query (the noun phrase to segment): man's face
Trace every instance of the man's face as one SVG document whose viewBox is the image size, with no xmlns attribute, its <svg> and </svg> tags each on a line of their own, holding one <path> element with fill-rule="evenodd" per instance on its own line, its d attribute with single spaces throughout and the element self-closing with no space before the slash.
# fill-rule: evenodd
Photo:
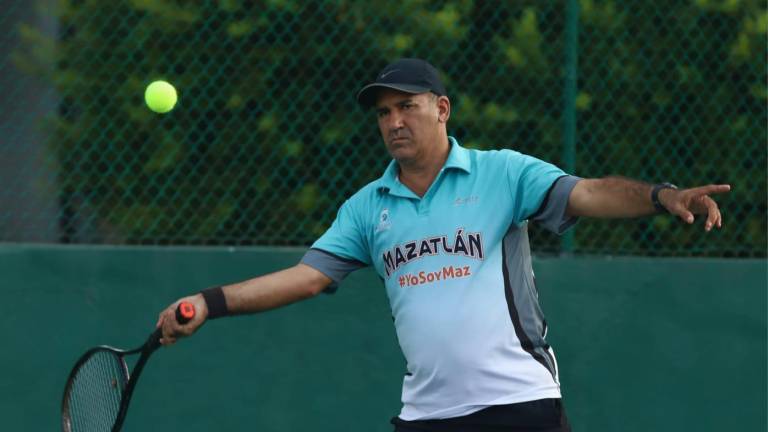
<svg viewBox="0 0 768 432">
<path fill-rule="evenodd" d="M 379 129 L 388 151 L 393 158 L 399 162 L 417 161 L 434 146 L 439 138 L 440 128 L 446 126 L 440 120 L 440 113 L 437 95 L 430 93 L 412 94 L 390 89 L 383 89 L 378 93 L 376 107 Z"/>
</svg>

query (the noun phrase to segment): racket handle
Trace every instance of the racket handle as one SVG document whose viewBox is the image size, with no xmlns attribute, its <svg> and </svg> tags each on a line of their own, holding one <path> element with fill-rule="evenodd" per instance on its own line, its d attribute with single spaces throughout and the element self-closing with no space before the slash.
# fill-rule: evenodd
<svg viewBox="0 0 768 432">
<path fill-rule="evenodd" d="M 195 309 L 194 305 L 188 302 L 181 302 L 177 307 L 175 313 L 175 318 L 179 324 L 187 324 L 195 315 Z M 145 344 L 143 349 L 148 350 L 150 353 L 160 347 L 160 340 L 162 336 L 162 328 L 158 327 L 152 334 L 149 339 Z"/>
<path fill-rule="evenodd" d="M 194 318 L 196 312 L 194 305 L 188 302 L 182 302 L 177 306 L 175 313 L 176 320 L 180 324 L 186 324 Z"/>
</svg>

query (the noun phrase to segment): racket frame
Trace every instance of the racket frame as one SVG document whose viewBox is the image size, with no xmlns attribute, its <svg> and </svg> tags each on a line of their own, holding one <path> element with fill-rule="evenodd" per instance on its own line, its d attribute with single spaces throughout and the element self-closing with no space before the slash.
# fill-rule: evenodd
<svg viewBox="0 0 768 432">
<path fill-rule="evenodd" d="M 118 356 L 126 378 L 126 384 L 120 395 L 120 406 L 111 431 L 117 432 L 121 430 L 131 399 L 132 393 L 150 355 L 161 346 L 162 328 L 157 328 L 141 346 L 130 350 L 124 350 L 105 345 L 95 347 L 90 349 L 79 358 L 69 375 L 65 387 L 62 402 L 62 431 L 71 432 L 71 420 L 69 402 L 70 391 L 74 383 L 74 379 L 82 366 L 96 353 L 104 351 L 113 353 Z M 193 318 L 195 313 L 194 306 L 185 302 L 177 305 L 176 320 L 181 324 L 185 324 Z M 124 357 L 138 353 L 142 353 L 130 372 Z"/>
<path fill-rule="evenodd" d="M 161 329 L 157 329 L 142 346 L 129 350 L 125 350 L 105 345 L 95 347 L 90 349 L 79 358 L 68 377 L 62 401 L 62 431 L 71 432 L 71 417 L 69 411 L 70 390 L 74 384 L 74 379 L 80 369 L 91 357 L 99 352 L 109 352 L 117 355 L 126 378 L 125 388 L 121 392 L 119 409 L 112 428 L 111 432 L 119 432 L 124 421 L 134 388 L 149 357 L 160 345 Z M 138 353 L 142 353 L 131 371 L 130 371 L 124 357 Z"/>
</svg>

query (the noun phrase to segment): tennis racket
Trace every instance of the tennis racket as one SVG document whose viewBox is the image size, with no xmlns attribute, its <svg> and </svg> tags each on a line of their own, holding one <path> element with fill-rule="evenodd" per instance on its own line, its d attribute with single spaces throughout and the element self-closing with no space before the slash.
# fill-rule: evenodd
<svg viewBox="0 0 768 432">
<path fill-rule="evenodd" d="M 81 356 L 70 373 L 65 387 L 62 404 L 62 428 L 64 432 L 116 432 L 120 431 L 126 415 L 133 391 L 144 367 L 151 354 L 160 347 L 161 329 L 159 328 L 153 332 L 142 346 L 131 350 L 123 350 L 107 346 L 94 347 Z M 195 316 L 195 308 L 191 303 L 181 302 L 176 309 L 176 319 L 181 325 L 188 322 Z M 140 353 L 139 358 L 130 374 L 124 357 Z"/>
</svg>

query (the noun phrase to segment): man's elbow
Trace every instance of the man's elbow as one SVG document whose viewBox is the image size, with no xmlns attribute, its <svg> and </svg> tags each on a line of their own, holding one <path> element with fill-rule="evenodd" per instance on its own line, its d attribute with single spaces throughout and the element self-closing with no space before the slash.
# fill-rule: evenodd
<svg viewBox="0 0 768 432">
<path fill-rule="evenodd" d="M 573 217 L 579 217 L 592 216 L 593 212 L 592 209 L 595 205 L 593 198 L 595 193 L 595 184 L 598 180 L 590 179 L 583 179 L 576 183 L 570 194 L 566 209 L 566 215 Z"/>
<path fill-rule="evenodd" d="M 304 264 L 298 264 L 297 269 L 302 272 L 302 279 L 305 279 L 303 284 L 306 289 L 306 293 L 307 297 L 313 297 L 318 295 L 324 291 L 333 281 L 327 276 L 321 272 L 311 267 Z"/>
<path fill-rule="evenodd" d="M 319 282 L 314 282 L 309 284 L 308 283 L 307 289 L 308 297 L 314 297 L 318 295 L 323 292 L 326 288 L 328 284 L 318 283 Z"/>
<path fill-rule="evenodd" d="M 586 217 L 593 215 L 588 211 L 588 207 L 586 205 L 579 203 L 575 203 L 569 202 L 566 208 L 566 215 L 569 217 Z"/>
</svg>

